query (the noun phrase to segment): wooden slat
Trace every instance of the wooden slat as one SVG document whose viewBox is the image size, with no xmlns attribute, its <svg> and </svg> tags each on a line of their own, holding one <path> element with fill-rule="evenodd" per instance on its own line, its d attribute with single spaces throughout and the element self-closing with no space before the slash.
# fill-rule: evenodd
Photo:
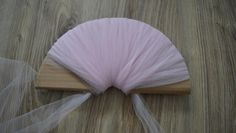
<svg viewBox="0 0 236 133">
<path fill-rule="evenodd" d="M 89 91 L 89 85 L 87 84 L 76 75 L 71 72 L 58 64 L 52 60 L 46 57 L 40 69 L 39 73 L 37 77 L 36 84 L 35 83 L 36 88 L 42 89 L 64 91 Z M 160 94 L 186 94 L 190 93 L 190 81 L 188 80 L 186 81 L 185 81 L 169 85 L 161 86 L 161 87 L 141 88 L 132 90 L 131 93 L 139 93 Z"/>
</svg>

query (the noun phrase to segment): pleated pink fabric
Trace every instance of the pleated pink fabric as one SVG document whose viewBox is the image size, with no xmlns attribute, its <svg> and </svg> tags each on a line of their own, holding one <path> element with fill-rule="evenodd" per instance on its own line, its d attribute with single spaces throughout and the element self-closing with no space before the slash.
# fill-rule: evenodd
<svg viewBox="0 0 236 133">
<path fill-rule="evenodd" d="M 124 18 L 105 18 L 87 22 L 79 25 L 58 39 L 48 53 L 48 56 L 82 78 L 91 86 L 91 90 L 93 94 L 98 94 L 103 92 L 111 86 L 121 89 L 124 93 L 128 94 L 134 88 L 159 86 L 187 80 L 189 76 L 186 65 L 182 56 L 168 38 L 158 30 L 142 22 Z M 35 79 L 36 72 L 28 65 L 21 61 L 12 60 L 0 58 L 0 118 L 0 132 L 7 133 L 41 133 L 48 132 L 57 126 L 58 123 L 68 114 L 85 102 L 92 95 L 90 92 L 86 93 L 72 95 L 57 101 L 42 106 L 22 115 L 17 114 L 20 110 L 20 106 L 26 94 L 32 93 L 29 83 Z M 142 99 L 141 95 L 137 94 L 131 94 L 133 105 L 136 114 L 142 123 L 146 133 L 160 133 L 161 129 L 158 123 Z"/>
<path fill-rule="evenodd" d="M 68 32 L 60 38 L 56 42 L 48 53 L 49 57 L 56 61 L 82 78 L 93 87 L 95 92 L 98 93 L 104 92 L 108 88 L 113 86 L 127 93 L 132 89 L 140 87 L 154 86 L 158 86 L 177 82 L 185 80 L 189 78 L 188 71 L 184 59 L 172 43 L 166 36 L 156 29 L 142 22 L 124 18 L 105 18 L 87 22 L 79 25 Z"/>
</svg>

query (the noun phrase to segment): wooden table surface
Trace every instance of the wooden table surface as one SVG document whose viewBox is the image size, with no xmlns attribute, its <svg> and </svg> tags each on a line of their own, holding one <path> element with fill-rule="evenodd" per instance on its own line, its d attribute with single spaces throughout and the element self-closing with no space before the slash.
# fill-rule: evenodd
<svg viewBox="0 0 236 133">
<path fill-rule="evenodd" d="M 145 99 L 166 133 L 236 133 L 236 28 L 236 0 L 130 0 L 0 0 L 0 56 L 13 59 L 19 59 L 28 62 L 34 69 L 38 70 L 42 62 L 48 51 L 55 41 L 59 37 L 68 30 L 81 23 L 89 20 L 106 17 L 125 17 L 139 20 L 147 23 L 159 29 L 170 38 L 185 58 L 191 76 L 192 88 L 190 95 L 182 96 L 176 96 L 144 95 Z M 130 97 L 115 89 L 110 89 L 102 95 L 93 97 L 79 108 L 71 113 L 51 132 L 68 133 L 82 132 L 87 133 L 140 133 L 144 132 L 141 122 L 137 119 L 133 109 Z M 22 112 L 26 112 L 40 105 L 52 102 L 70 94 L 51 92 L 43 92 L 37 91 L 38 97 L 31 95 L 27 96 L 22 107 Z"/>
</svg>

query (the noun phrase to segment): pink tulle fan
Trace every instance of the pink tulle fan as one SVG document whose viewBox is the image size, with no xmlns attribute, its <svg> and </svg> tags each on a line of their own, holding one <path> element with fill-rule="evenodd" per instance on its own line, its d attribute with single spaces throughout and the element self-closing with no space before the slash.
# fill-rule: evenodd
<svg viewBox="0 0 236 133">
<path fill-rule="evenodd" d="M 19 114 L 23 99 L 30 94 L 34 94 L 37 100 L 38 92 L 31 88 L 30 84 L 35 79 L 36 71 L 32 67 L 21 61 L 12 60 L 0 58 L 0 80 L 1 84 L 0 85 L 0 116 L 2 116 L 0 120 L 0 132 L 15 133 L 26 133 L 30 132 L 35 133 L 39 133 L 48 132 L 57 126 L 61 120 L 67 116 L 71 112 L 87 101 L 94 93 L 98 94 L 103 92 L 110 87 L 113 86 L 128 94 L 132 89 L 159 86 L 175 83 L 189 79 L 188 71 L 184 59 L 169 39 L 162 33 L 158 30 L 142 22 L 125 18 L 104 18 L 83 23 L 70 30 L 57 40 L 48 53 L 48 57 L 68 69 L 87 82 L 91 87 L 92 92 L 86 92 L 79 94 L 73 94 L 64 98 L 42 106 L 22 115 Z M 162 131 L 158 123 L 155 118 L 148 109 L 140 94 L 132 93 L 131 96 L 135 112 L 142 124 L 146 133 L 159 133 Z"/>
<path fill-rule="evenodd" d="M 130 19 L 122 18 L 104 18 L 83 23 L 70 30 L 60 38 L 56 42 L 48 53 L 49 57 L 50 57 L 76 74 L 81 77 L 91 85 L 97 93 L 103 92 L 108 88 L 112 86 L 122 90 L 123 92 L 127 93 L 132 89 L 142 87 L 148 87 L 164 85 L 181 81 L 188 79 L 189 77 L 187 68 L 183 58 L 171 41 L 162 33 L 158 30 L 142 22 Z"/>
</svg>

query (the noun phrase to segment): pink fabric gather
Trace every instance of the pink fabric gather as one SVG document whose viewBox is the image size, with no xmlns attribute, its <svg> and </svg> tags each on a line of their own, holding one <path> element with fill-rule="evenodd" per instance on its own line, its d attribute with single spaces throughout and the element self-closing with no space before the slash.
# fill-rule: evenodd
<svg viewBox="0 0 236 133">
<path fill-rule="evenodd" d="M 144 23 L 134 20 L 123 18 L 105 18 L 84 23 L 79 25 L 62 36 L 57 41 L 49 51 L 48 56 L 57 62 L 73 72 L 90 84 L 95 93 L 101 93 L 111 86 L 117 87 L 127 94 L 133 88 L 158 86 L 182 81 L 188 79 L 189 77 L 186 65 L 182 56 L 168 38 L 159 31 L 152 27 Z M 90 92 L 72 95 L 54 102 L 40 107 L 20 116 L 18 114 L 22 100 L 26 94 L 31 94 L 32 88 L 27 84 L 35 79 L 36 72 L 29 66 L 22 62 L 13 60 L 4 59 L 0 58 L 0 75 L 3 75 L 3 84 L 0 88 L 0 115 L 3 121 L 0 121 L 0 131 L 13 133 L 14 132 L 22 133 L 29 132 L 40 133 L 47 132 L 56 127 L 59 122 L 68 114 L 85 102 L 91 96 Z M 160 133 L 162 130 L 155 118 L 146 106 L 142 98 L 139 94 L 131 94 L 133 105 L 136 114 L 142 123 L 146 133 Z M 12 106 L 16 109 L 12 113 Z"/>
<path fill-rule="evenodd" d="M 122 90 L 123 92 L 128 93 L 131 89 L 143 87 L 150 87 L 164 85 L 181 81 L 188 79 L 189 77 L 187 68 L 183 58 L 176 48 L 168 38 L 158 30 L 142 22 L 124 18 L 105 18 L 86 22 L 77 26 L 65 34 L 57 40 L 48 53 L 48 56 L 57 62 L 73 72 L 83 79 L 94 88 L 95 93 L 100 93 L 112 86 Z"/>
</svg>

